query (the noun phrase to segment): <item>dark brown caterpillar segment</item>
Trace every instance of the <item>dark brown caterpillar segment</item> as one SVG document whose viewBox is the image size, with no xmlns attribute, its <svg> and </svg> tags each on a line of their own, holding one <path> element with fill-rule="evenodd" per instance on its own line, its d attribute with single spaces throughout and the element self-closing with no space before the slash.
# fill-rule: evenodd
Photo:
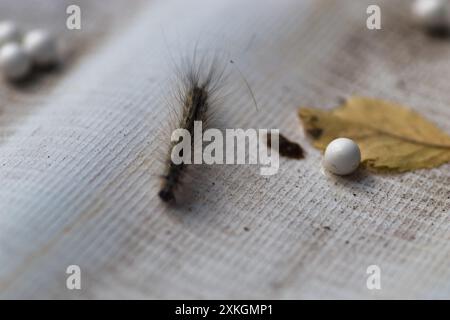
<svg viewBox="0 0 450 320">
<path fill-rule="evenodd" d="M 183 114 L 180 122 L 179 127 L 188 130 L 191 136 L 191 148 L 194 143 L 193 135 L 194 137 L 194 121 L 201 121 L 205 120 L 206 112 L 208 108 L 208 92 L 206 88 L 210 81 L 206 81 L 202 86 L 197 85 L 197 81 L 195 78 L 191 78 L 192 89 L 188 90 L 184 97 L 181 98 L 183 106 Z M 172 162 L 170 157 L 173 146 L 179 142 L 172 142 L 169 154 L 169 162 L 167 172 L 163 177 L 163 182 L 162 187 L 158 194 L 161 199 L 165 202 L 170 202 L 175 200 L 175 196 L 174 193 L 176 188 L 180 185 L 183 173 L 186 167 L 185 163 L 175 164 Z"/>
<path fill-rule="evenodd" d="M 194 121 L 203 121 L 208 107 L 208 94 L 204 88 L 205 87 L 194 87 L 188 94 L 186 97 L 184 113 L 180 127 L 180 128 L 184 128 L 189 131 L 192 138 L 194 133 Z M 194 139 L 191 139 L 193 144 Z"/>
<path fill-rule="evenodd" d="M 163 176 L 164 180 L 162 187 L 158 194 L 161 199 L 165 202 L 169 202 L 175 199 L 174 190 L 178 184 L 179 184 L 183 169 L 185 165 L 181 164 L 177 165 L 173 163 L 169 163 L 169 170 L 167 175 Z"/>
</svg>

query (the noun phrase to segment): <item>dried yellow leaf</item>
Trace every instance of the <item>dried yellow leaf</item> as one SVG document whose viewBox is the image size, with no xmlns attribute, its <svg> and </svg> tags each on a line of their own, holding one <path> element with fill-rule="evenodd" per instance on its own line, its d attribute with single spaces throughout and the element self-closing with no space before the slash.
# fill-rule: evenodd
<svg viewBox="0 0 450 320">
<path fill-rule="evenodd" d="M 313 145 L 320 150 L 324 150 L 329 142 L 339 137 L 345 137 L 350 138 L 357 142 L 361 150 L 362 165 L 373 170 L 383 172 L 402 172 L 424 168 L 433 168 L 450 161 L 450 136 L 417 113 L 400 105 L 380 100 L 360 97 L 353 97 L 340 106 L 330 111 L 321 110 L 310 108 L 300 108 L 299 114 L 306 132 L 313 138 Z"/>
</svg>

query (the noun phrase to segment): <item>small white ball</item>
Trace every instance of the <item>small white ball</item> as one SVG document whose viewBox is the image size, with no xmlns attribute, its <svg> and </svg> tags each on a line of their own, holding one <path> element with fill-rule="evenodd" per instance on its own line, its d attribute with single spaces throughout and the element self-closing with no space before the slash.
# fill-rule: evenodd
<svg viewBox="0 0 450 320">
<path fill-rule="evenodd" d="M 15 43 L 9 43 L 0 48 L 0 68 L 3 72 L 4 76 L 11 80 L 17 80 L 22 78 L 26 76 L 30 70 L 31 66 L 31 60 L 27 54 L 19 44 Z"/>
<path fill-rule="evenodd" d="M 21 34 L 19 29 L 16 24 L 10 21 L 4 21 L 0 23 L 0 46 L 10 42 L 18 42 L 20 39 Z"/>
<path fill-rule="evenodd" d="M 413 4 L 412 8 L 412 12 L 414 19 L 416 23 L 426 28 L 433 29 L 437 29 L 448 28 L 450 25 L 450 4 L 448 0 L 416 0 Z"/>
<path fill-rule="evenodd" d="M 351 173 L 355 171 L 359 165 L 361 160 L 361 155 L 360 150 L 358 146 L 353 140 L 346 138 L 338 138 L 329 143 L 325 151 L 323 161 L 323 166 L 329 171 L 335 174 L 340 175 L 346 175 Z"/>
<path fill-rule="evenodd" d="M 25 36 L 23 41 L 23 45 L 25 50 L 36 64 L 42 66 L 46 66 L 54 64 L 58 62 L 58 52 L 57 43 L 55 37 L 50 33 L 44 30 L 39 29 L 28 32 Z"/>
</svg>

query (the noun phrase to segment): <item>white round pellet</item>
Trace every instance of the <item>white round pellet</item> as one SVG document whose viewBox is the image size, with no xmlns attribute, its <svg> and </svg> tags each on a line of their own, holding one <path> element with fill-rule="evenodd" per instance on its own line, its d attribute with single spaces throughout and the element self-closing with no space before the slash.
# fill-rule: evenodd
<svg viewBox="0 0 450 320">
<path fill-rule="evenodd" d="M 416 0 L 413 4 L 412 9 L 412 13 L 415 21 L 420 25 L 426 28 L 435 29 L 444 28 L 448 28 L 450 25 L 450 4 L 448 0 Z"/>
<path fill-rule="evenodd" d="M 0 68 L 6 78 L 13 80 L 17 80 L 26 76 L 30 70 L 31 64 L 31 60 L 27 54 L 19 44 L 15 43 L 9 43 L 0 48 Z"/>
<path fill-rule="evenodd" d="M 23 41 L 23 45 L 25 50 L 36 64 L 42 66 L 46 66 L 54 64 L 58 61 L 58 50 L 56 40 L 53 35 L 46 31 L 38 29 L 28 32 L 25 36 Z"/>
<path fill-rule="evenodd" d="M 360 150 L 358 146 L 353 140 L 346 138 L 338 138 L 329 143 L 325 151 L 323 161 L 323 166 L 329 171 L 335 174 L 340 175 L 346 175 L 351 173 L 356 170 L 360 163 L 361 159 L 361 155 Z"/>
<path fill-rule="evenodd" d="M 16 24 L 10 21 L 4 21 L 0 23 L 0 46 L 10 42 L 18 42 L 20 39 L 21 34 Z"/>
</svg>

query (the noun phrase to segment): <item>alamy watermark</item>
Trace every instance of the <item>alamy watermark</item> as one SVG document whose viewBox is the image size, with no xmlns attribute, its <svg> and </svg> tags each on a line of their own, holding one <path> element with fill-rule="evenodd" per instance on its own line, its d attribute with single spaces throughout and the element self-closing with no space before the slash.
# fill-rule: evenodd
<svg viewBox="0 0 450 320">
<path fill-rule="evenodd" d="M 81 288 L 81 268 L 77 265 L 69 265 L 66 269 L 66 274 L 70 275 L 66 278 L 66 288 L 69 290 L 80 290 Z"/>
<path fill-rule="evenodd" d="M 176 143 L 173 147 L 171 153 L 171 159 L 173 163 L 177 165 L 182 164 L 240 164 L 261 165 L 260 172 L 261 175 L 268 176 L 276 174 L 279 168 L 279 156 L 278 152 L 279 144 L 279 129 L 225 129 L 225 136 L 220 129 L 211 129 L 203 130 L 201 121 L 194 121 L 194 127 L 193 138 L 188 130 L 180 128 L 174 130 L 171 136 L 171 141 Z M 270 130 L 271 152 L 264 141 L 267 137 Z"/>
<path fill-rule="evenodd" d="M 72 30 L 80 30 L 81 28 L 81 10 L 80 6 L 72 4 L 72 5 L 67 6 L 66 11 L 66 13 L 68 16 L 66 20 L 66 25 L 67 29 Z"/>
<path fill-rule="evenodd" d="M 367 8 L 366 12 L 369 16 L 366 21 L 366 25 L 367 29 L 372 30 L 380 30 L 381 28 L 381 10 L 379 6 L 377 5 L 369 5 Z"/>
<path fill-rule="evenodd" d="M 381 288 L 381 270 L 379 266 L 377 265 L 371 265 L 367 267 L 366 272 L 369 275 L 366 281 L 366 283 L 367 289 L 372 290 L 380 290 Z"/>
</svg>

